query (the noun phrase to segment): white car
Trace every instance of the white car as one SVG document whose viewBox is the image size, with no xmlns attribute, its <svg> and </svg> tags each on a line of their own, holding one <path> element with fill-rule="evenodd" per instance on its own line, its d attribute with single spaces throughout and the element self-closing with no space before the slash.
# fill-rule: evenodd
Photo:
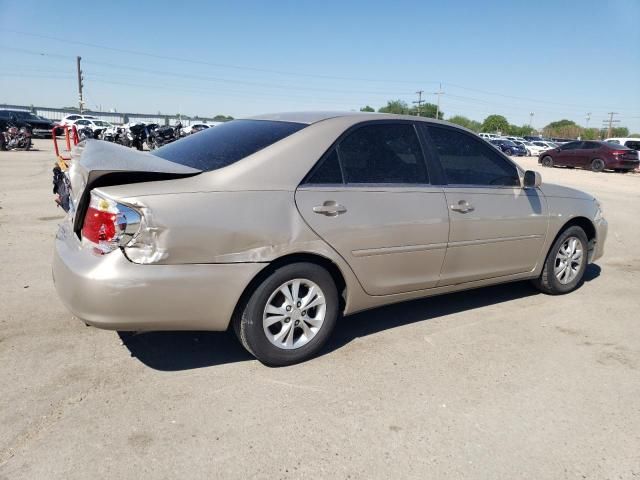
<svg viewBox="0 0 640 480">
<path fill-rule="evenodd" d="M 534 145 L 544 149 L 545 150 L 553 149 L 558 147 L 558 145 L 552 142 L 546 141 L 536 141 L 532 142 Z"/>
<path fill-rule="evenodd" d="M 97 117 L 89 115 L 73 114 L 72 114 L 65 116 L 57 125 L 61 127 L 65 125 L 71 125 L 75 122 L 81 119 L 97 120 Z"/>
<path fill-rule="evenodd" d="M 616 137 L 614 138 L 609 138 L 605 139 L 605 142 L 617 144 L 625 146 L 634 150 L 638 151 L 640 156 L 640 138 L 628 137 Z"/>
<path fill-rule="evenodd" d="M 189 135 L 207 129 L 211 127 L 211 125 L 203 123 L 196 123 L 182 128 L 181 131 L 184 135 Z"/>
<path fill-rule="evenodd" d="M 547 148 L 542 147 L 534 144 L 534 143 L 524 140 L 513 140 L 518 145 L 523 146 L 526 150 L 528 156 L 537 156 L 542 152 L 547 150 Z"/>
<path fill-rule="evenodd" d="M 78 130 L 82 128 L 90 128 L 94 133 L 99 130 L 100 132 L 113 127 L 113 125 L 109 122 L 104 121 L 96 119 L 90 119 L 86 117 L 74 121 L 71 125 L 75 125 Z"/>
<path fill-rule="evenodd" d="M 479 133 L 478 135 L 482 138 L 486 140 L 496 139 L 500 138 L 500 136 L 496 134 L 488 133 Z"/>
</svg>

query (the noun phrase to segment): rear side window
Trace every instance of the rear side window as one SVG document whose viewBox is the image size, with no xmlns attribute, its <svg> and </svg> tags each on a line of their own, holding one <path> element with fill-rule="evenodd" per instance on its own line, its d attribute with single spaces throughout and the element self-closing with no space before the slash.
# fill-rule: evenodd
<svg viewBox="0 0 640 480">
<path fill-rule="evenodd" d="M 520 186 L 520 180 L 516 167 L 501 156 L 492 148 L 483 142 L 463 132 L 443 127 L 427 126 L 429 136 L 436 151 L 445 174 L 448 184 L 461 185 L 514 186 Z"/>
<path fill-rule="evenodd" d="M 586 141 L 588 142 L 583 142 L 583 144 L 582 148 L 587 149 L 599 149 L 601 146 L 601 144 L 594 142 Z"/>
<path fill-rule="evenodd" d="M 417 135 L 412 124 L 402 124 L 376 124 L 360 127 L 341 141 L 338 148 L 345 183 L 357 184 L 370 183 L 428 184 L 429 180 L 423 155 Z"/>
<path fill-rule="evenodd" d="M 225 167 L 279 141 L 304 128 L 306 124 L 276 121 L 254 120 L 234 120 L 177 141 L 156 150 L 152 154 L 173 162 L 204 171 L 210 171 Z"/>
</svg>

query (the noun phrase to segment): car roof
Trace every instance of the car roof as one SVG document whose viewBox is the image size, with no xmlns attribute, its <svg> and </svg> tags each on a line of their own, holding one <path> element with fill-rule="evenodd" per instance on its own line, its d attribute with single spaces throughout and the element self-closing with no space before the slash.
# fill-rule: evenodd
<svg viewBox="0 0 640 480">
<path fill-rule="evenodd" d="M 323 121 L 336 118 L 351 119 L 355 124 L 361 121 L 374 120 L 402 120 L 423 121 L 442 124 L 448 124 L 450 123 L 434 119 L 434 118 L 371 112 L 356 112 L 334 111 L 304 111 L 300 112 L 288 112 L 264 114 L 245 118 L 251 120 L 267 120 L 289 122 L 308 124 L 309 125 Z M 461 128 L 457 124 L 456 127 Z"/>
</svg>

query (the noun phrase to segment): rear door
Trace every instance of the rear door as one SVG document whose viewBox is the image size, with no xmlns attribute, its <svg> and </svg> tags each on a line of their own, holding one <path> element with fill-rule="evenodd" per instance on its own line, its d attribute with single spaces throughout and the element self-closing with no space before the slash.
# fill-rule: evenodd
<svg viewBox="0 0 640 480">
<path fill-rule="evenodd" d="M 348 262 L 366 292 L 372 295 L 386 295 L 430 288 L 437 285 L 445 254 L 449 230 L 448 211 L 442 187 L 432 185 L 418 135 L 413 122 L 376 122 L 365 122 L 348 131 L 324 156 L 296 192 L 295 197 L 298 210 L 310 227 Z"/>
<path fill-rule="evenodd" d="M 541 252 L 547 231 L 548 215 L 546 202 L 539 189 L 522 189 L 518 169 L 512 162 L 467 132 L 452 127 L 431 125 L 424 127 L 428 142 L 436 153 L 446 183 L 443 187 L 450 215 L 450 230 L 448 246 L 439 285 L 450 285 L 532 271 L 541 257 Z"/>
<path fill-rule="evenodd" d="M 590 166 L 592 160 L 601 156 L 600 152 L 602 145 L 597 142 L 589 141 L 583 141 L 580 149 L 576 150 L 576 159 L 578 163 L 578 166 L 586 167 Z"/>
</svg>

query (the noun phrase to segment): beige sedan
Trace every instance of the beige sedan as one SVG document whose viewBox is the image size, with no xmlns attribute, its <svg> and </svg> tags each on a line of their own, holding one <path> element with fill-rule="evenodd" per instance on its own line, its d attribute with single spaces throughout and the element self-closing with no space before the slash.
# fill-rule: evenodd
<svg viewBox="0 0 640 480">
<path fill-rule="evenodd" d="M 340 316 L 391 303 L 494 284 L 530 279 L 542 291 L 552 294 L 568 293 L 579 286 L 587 265 L 601 257 L 608 227 L 598 202 L 585 192 L 542 183 L 538 173 L 522 171 L 506 156 L 469 131 L 442 121 L 413 117 L 376 114 L 311 112 L 270 115 L 229 122 L 176 142 L 149 154 L 101 141 L 87 141 L 77 154 L 66 177 L 59 176 L 60 204 L 69 206 L 69 214 L 57 233 L 53 268 L 54 280 L 60 298 L 77 317 L 96 327 L 121 330 L 225 330 L 232 326 L 244 346 L 266 365 L 287 365 L 310 358 L 322 348 Z"/>
</svg>

